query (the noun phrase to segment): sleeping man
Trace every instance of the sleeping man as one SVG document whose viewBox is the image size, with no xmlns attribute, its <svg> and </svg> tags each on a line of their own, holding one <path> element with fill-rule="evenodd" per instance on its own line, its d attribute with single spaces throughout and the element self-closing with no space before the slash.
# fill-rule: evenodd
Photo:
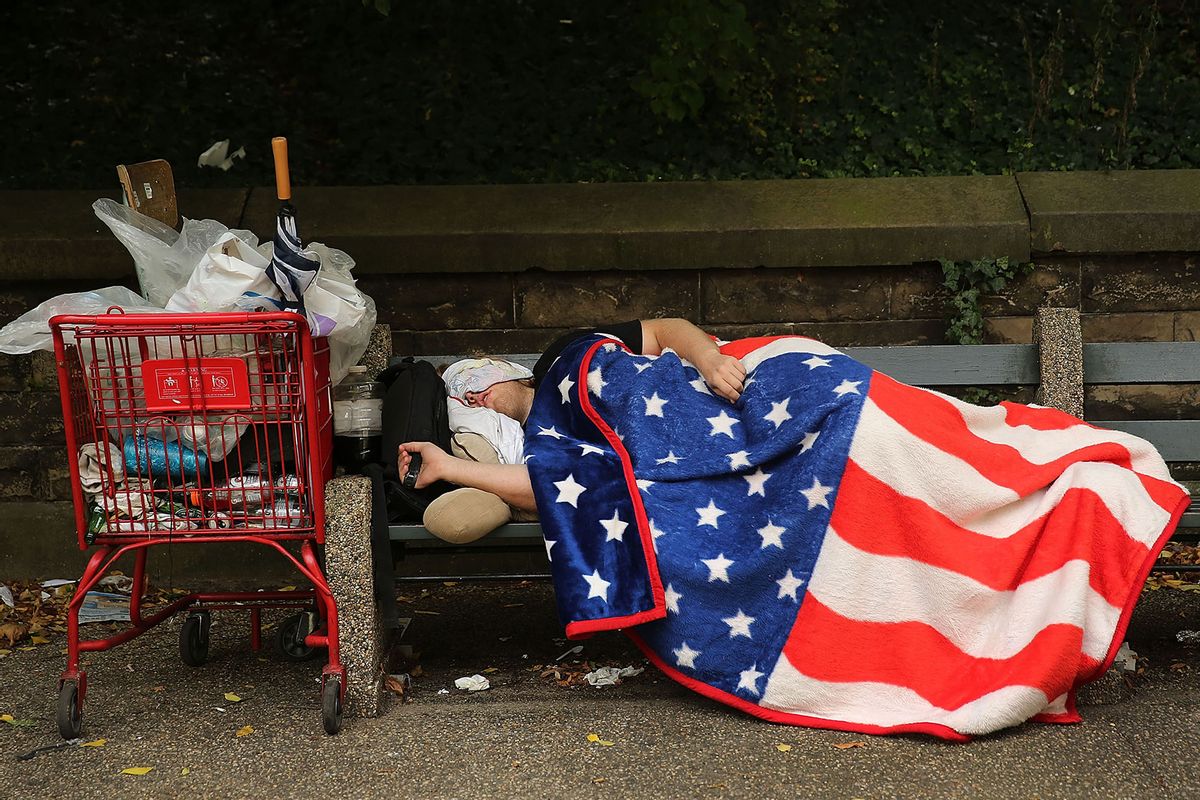
<svg viewBox="0 0 1200 800">
<path fill-rule="evenodd" d="M 527 471 L 523 463 L 523 434 L 536 391 L 550 366 L 568 345 L 579 338 L 603 332 L 624 343 L 633 352 L 656 357 L 668 348 L 697 366 L 710 388 L 733 403 L 740 393 L 745 371 L 738 359 L 721 354 L 715 341 L 686 319 L 636 320 L 564 334 L 545 351 L 531 371 L 511 362 L 487 358 L 463 360 L 449 366 L 442 377 L 448 389 L 452 454 L 447 454 L 432 443 L 408 443 L 399 455 L 400 475 L 405 475 L 413 453 L 419 453 L 423 464 L 415 487 L 421 488 L 439 479 L 464 487 L 435 498 L 424 515 L 424 525 L 439 538 L 457 544 L 475 541 L 510 520 L 525 521 L 536 519 L 536 510 Z"/>
<path fill-rule="evenodd" d="M 1076 691 L 1111 667 L 1147 574 L 1190 500 L 1152 445 L 1136 436 L 1095 427 L 1056 409 L 1010 402 L 981 407 L 923 388 L 908 386 L 818 341 L 798 335 L 716 342 L 684 320 L 647 320 L 571 334 L 554 343 L 529 374 L 514 365 L 464 365 L 448 373 L 447 386 L 468 407 L 496 410 L 523 426 L 522 463 L 481 463 L 447 454 L 429 443 L 406 442 L 397 457 L 402 478 L 422 455 L 417 486 L 441 479 L 490 494 L 523 513 L 538 511 L 562 621 L 571 639 L 610 629 L 624 631 L 666 675 L 708 697 L 771 721 L 870 733 L 925 733 L 958 742 L 1030 720 L 1077 723 Z"/>
</svg>

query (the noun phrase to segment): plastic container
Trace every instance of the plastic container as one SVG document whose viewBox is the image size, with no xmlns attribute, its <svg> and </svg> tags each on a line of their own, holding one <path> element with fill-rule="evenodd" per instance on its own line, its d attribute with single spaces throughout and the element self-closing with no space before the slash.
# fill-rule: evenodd
<svg viewBox="0 0 1200 800">
<path fill-rule="evenodd" d="M 381 461 L 383 386 L 368 375 L 366 366 L 352 366 L 345 378 L 333 388 L 333 400 L 334 461 L 348 470 L 358 472 L 366 463 L 376 463 Z"/>
</svg>

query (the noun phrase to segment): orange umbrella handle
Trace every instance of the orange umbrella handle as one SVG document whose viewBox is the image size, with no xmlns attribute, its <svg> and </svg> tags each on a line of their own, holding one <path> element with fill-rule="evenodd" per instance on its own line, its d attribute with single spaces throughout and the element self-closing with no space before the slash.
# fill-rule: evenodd
<svg viewBox="0 0 1200 800">
<path fill-rule="evenodd" d="M 291 189 L 287 150 L 287 141 L 285 137 L 273 137 L 272 142 L 278 199 L 282 201 L 291 200 Z"/>
</svg>

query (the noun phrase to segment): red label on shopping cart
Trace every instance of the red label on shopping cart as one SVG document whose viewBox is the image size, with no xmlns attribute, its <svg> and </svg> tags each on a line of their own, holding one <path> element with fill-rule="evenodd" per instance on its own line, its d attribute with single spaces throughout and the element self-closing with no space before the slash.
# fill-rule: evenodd
<svg viewBox="0 0 1200 800">
<path fill-rule="evenodd" d="M 142 375 L 147 411 L 168 411 L 186 409 L 245 409 L 251 406 L 247 366 L 244 360 L 237 358 L 204 358 L 197 360 L 171 359 L 146 360 L 142 364 Z"/>
</svg>

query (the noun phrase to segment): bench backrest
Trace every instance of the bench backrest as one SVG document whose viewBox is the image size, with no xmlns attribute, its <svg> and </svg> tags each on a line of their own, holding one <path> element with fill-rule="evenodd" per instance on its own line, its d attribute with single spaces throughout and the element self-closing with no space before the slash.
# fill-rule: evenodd
<svg viewBox="0 0 1200 800">
<path fill-rule="evenodd" d="M 903 382 L 926 386 L 968 386 L 975 385 L 1004 386 L 1037 385 L 1039 378 L 1038 348 L 1033 345 L 915 345 L 908 346 L 840 348 L 848 355 Z M 510 523 L 489 534 L 484 542 L 498 545 L 503 541 L 541 539 L 541 528 L 537 523 Z M 420 525 L 392 525 L 390 538 L 423 548 L 452 547 L 434 538 Z M 532 368 L 541 354 L 520 353 L 516 354 L 497 354 L 493 356 Z M 419 356 L 437 366 L 476 356 L 449 354 L 445 355 Z"/>
<path fill-rule="evenodd" d="M 1039 381 L 1038 348 L 1031 344 L 1005 345 L 926 345 L 838 348 L 844 353 L 903 382 L 921 386 L 1036 385 Z M 532 369 L 541 354 L 500 354 L 493 357 L 508 360 Z M 461 359 L 478 357 L 469 355 L 418 356 L 436 365 L 448 364 Z"/>
<path fill-rule="evenodd" d="M 1140 342 L 1136 343 L 1088 343 L 1083 345 L 1083 372 L 1086 385 L 1200 384 L 1200 342 Z M 1143 438 L 1154 444 L 1167 462 L 1200 462 L 1200 419 L 1176 419 L 1088 420 L 1096 425 L 1123 431 Z M 1192 504 L 1179 523 L 1181 528 L 1200 528 L 1200 499 L 1194 494 Z"/>
<path fill-rule="evenodd" d="M 1087 385 L 1167 384 L 1200 383 L 1200 342 L 1141 342 L 1137 343 L 1091 343 L 1083 345 L 1084 377 Z M 1200 419 L 1162 419 L 1157 420 L 1089 420 L 1100 426 L 1118 429 L 1141 437 L 1153 442 L 1168 462 L 1200 461 Z"/>
</svg>

